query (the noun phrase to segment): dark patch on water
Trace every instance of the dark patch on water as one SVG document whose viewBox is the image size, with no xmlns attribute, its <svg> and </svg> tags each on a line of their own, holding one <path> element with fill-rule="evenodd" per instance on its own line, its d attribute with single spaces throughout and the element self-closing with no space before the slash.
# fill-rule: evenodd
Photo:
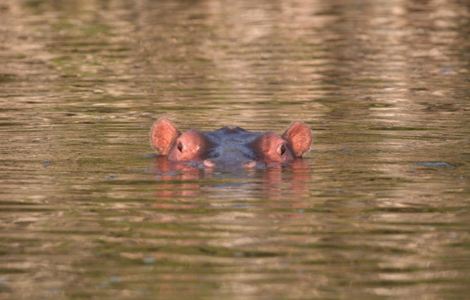
<svg viewBox="0 0 470 300">
<path fill-rule="evenodd" d="M 439 161 L 426 161 L 424 162 L 417 162 L 416 165 L 419 166 L 429 168 L 438 168 L 436 169 L 442 168 L 446 168 L 453 169 L 457 167 L 456 165 L 448 163 L 449 162 Z"/>
</svg>

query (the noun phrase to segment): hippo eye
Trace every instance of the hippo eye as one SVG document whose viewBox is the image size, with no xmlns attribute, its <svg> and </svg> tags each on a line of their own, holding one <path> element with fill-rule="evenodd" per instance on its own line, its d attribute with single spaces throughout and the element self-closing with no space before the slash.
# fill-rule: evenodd
<svg viewBox="0 0 470 300">
<path fill-rule="evenodd" d="M 283 143 L 279 148 L 279 153 L 282 157 L 285 153 L 286 151 L 286 147 Z"/>
<path fill-rule="evenodd" d="M 181 153 L 183 150 L 183 146 L 181 142 L 178 142 L 177 147 L 177 148 Z"/>
</svg>

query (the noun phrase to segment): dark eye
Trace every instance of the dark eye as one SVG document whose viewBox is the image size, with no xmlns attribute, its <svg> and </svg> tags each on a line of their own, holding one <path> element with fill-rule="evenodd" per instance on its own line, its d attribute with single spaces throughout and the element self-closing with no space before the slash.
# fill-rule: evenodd
<svg viewBox="0 0 470 300">
<path fill-rule="evenodd" d="M 281 156 L 285 154 L 286 150 L 286 146 L 284 144 L 280 146 L 279 151 L 279 152 Z"/>
<path fill-rule="evenodd" d="M 183 146 L 181 142 L 178 142 L 177 147 L 177 148 L 181 153 L 183 150 Z"/>
</svg>

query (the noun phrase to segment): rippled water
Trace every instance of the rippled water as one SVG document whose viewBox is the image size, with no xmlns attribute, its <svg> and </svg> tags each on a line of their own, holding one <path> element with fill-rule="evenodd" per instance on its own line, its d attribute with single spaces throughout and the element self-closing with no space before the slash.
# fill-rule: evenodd
<svg viewBox="0 0 470 300">
<path fill-rule="evenodd" d="M 143 298 L 156 299 L 244 299 L 381 298 L 464 299 L 470 292 L 470 167 L 470 104 L 470 9 L 466 1 L 439 0 L 345 1 L 112 1 L 85 0 L 79 1 L 8 0 L 0 2 L 0 299 Z M 163 176 L 156 171 L 159 163 L 148 144 L 148 133 L 153 120 L 165 114 L 183 129 L 194 128 L 208 130 L 231 124 L 249 129 L 282 131 L 294 120 L 302 120 L 313 127 L 314 147 L 301 164 L 288 168 L 229 173 L 186 172 Z"/>
</svg>

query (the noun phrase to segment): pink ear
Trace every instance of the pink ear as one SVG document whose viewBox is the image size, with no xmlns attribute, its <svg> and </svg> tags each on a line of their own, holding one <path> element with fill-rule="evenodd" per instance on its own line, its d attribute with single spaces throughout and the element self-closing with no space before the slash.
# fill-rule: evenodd
<svg viewBox="0 0 470 300">
<path fill-rule="evenodd" d="M 301 122 L 293 122 L 281 137 L 286 140 L 291 148 L 293 152 L 296 157 L 300 157 L 306 152 L 310 149 L 312 142 L 312 134 L 311 130 L 309 126 Z"/>
<path fill-rule="evenodd" d="M 151 145 L 162 155 L 167 155 L 172 147 L 175 141 L 180 134 L 180 133 L 172 122 L 166 118 L 160 118 L 156 121 L 155 121 L 151 129 L 150 136 Z"/>
</svg>

